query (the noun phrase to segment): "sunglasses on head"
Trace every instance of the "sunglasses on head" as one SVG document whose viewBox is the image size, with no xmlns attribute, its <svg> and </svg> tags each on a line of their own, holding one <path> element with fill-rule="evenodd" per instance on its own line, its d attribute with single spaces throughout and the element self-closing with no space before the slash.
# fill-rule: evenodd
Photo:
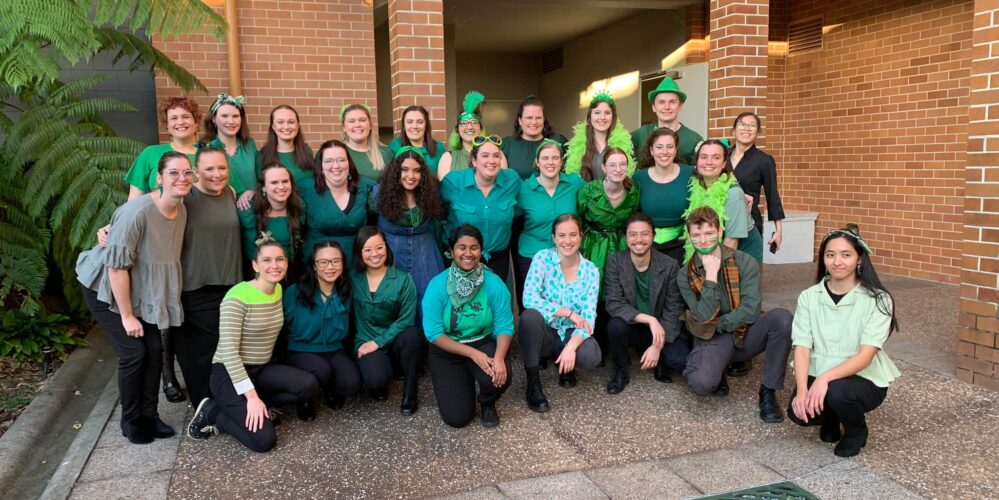
<svg viewBox="0 0 999 500">
<path fill-rule="evenodd" d="M 472 141 L 473 146 L 481 146 L 487 142 L 491 142 L 497 146 L 501 146 L 503 142 L 502 138 L 497 135 L 492 135 L 486 136 L 480 135 L 473 138 Z"/>
</svg>

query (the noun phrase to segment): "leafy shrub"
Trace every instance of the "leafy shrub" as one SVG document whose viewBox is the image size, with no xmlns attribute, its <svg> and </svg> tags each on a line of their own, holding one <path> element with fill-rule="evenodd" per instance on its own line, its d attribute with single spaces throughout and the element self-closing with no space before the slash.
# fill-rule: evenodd
<svg viewBox="0 0 999 500">
<path fill-rule="evenodd" d="M 18 362 L 27 361 L 42 361 L 44 346 L 51 346 L 54 355 L 64 357 L 72 347 L 86 345 L 85 341 L 73 334 L 75 330 L 68 328 L 71 323 L 70 317 L 60 314 L 39 315 L 33 316 L 26 314 L 20 310 L 9 310 L 0 315 L 0 357 L 9 357 Z"/>
</svg>

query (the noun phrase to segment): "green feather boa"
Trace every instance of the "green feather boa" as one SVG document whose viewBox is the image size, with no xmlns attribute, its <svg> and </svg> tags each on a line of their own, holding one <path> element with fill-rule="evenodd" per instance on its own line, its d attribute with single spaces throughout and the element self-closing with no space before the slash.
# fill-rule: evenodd
<svg viewBox="0 0 999 500">
<path fill-rule="evenodd" d="M 568 142 L 565 166 L 566 173 L 580 173 L 582 166 L 582 159 L 586 151 L 586 129 L 588 125 L 585 121 L 580 121 L 573 128 L 573 138 Z M 625 129 L 623 125 L 618 121 L 608 140 L 608 147 L 615 147 L 624 150 L 628 157 L 628 177 L 632 176 L 636 167 L 630 133 Z"/>
<path fill-rule="evenodd" d="M 685 221 L 692 211 L 703 206 L 707 206 L 713 209 L 718 215 L 721 227 L 719 229 L 723 231 L 726 223 L 726 212 L 725 207 L 729 191 L 733 185 L 737 184 L 737 179 L 727 173 L 723 173 L 716 181 L 707 188 L 703 188 L 697 176 L 692 176 L 689 181 L 689 204 L 687 210 L 681 215 Z M 689 238 L 686 224 L 681 237 L 684 241 L 684 263 L 688 262 L 695 252 L 693 245 Z"/>
</svg>

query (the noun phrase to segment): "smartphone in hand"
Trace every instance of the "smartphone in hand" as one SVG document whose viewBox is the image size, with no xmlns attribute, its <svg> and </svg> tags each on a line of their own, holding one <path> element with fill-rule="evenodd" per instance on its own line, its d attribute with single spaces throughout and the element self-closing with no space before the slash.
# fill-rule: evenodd
<svg viewBox="0 0 999 500">
<path fill-rule="evenodd" d="M 776 241 L 772 241 L 770 244 L 769 249 L 770 253 L 775 254 L 777 250 L 777 245 Z"/>
</svg>

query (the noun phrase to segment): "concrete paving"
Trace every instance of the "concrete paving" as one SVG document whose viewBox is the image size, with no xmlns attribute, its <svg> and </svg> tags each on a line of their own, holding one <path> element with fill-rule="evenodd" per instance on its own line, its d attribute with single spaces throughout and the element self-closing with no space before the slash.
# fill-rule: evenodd
<svg viewBox="0 0 999 500">
<path fill-rule="evenodd" d="M 143 446 L 126 444 L 113 416 L 73 489 L 73 498 L 217 498 L 254 497 L 285 498 L 435 497 L 468 498 L 683 498 L 790 480 L 823 498 L 999 497 L 999 483 L 995 480 L 999 395 L 953 379 L 957 287 L 889 276 L 885 282 L 895 295 L 904 332 L 894 334 L 887 349 L 904 375 L 892 386 L 885 404 L 870 415 L 871 438 L 860 456 L 846 460 L 833 456 L 831 445 L 820 442 L 815 428 L 801 429 L 788 422 L 765 425 L 757 418 L 756 399 L 761 363 L 745 378 L 731 379 L 732 394 L 725 399 L 697 398 L 680 383 L 662 384 L 633 368 L 631 383 L 621 395 L 607 396 L 604 387 L 611 374 L 609 367 L 581 374 L 577 388 L 559 389 L 553 369 L 542 373 L 553 411 L 543 414 L 532 413 L 523 402 L 524 376 L 518 359 L 513 362 L 514 384 L 498 405 L 503 424 L 490 431 L 474 422 L 466 429 L 452 429 L 441 423 L 427 376 L 421 380 L 421 409 L 413 418 L 398 416 L 399 386 L 394 383 L 388 402 L 380 403 L 361 398 L 334 412 L 322 407 L 316 422 L 302 423 L 290 415 L 278 429 L 279 445 L 269 454 L 252 453 L 225 435 L 204 442 L 174 438 Z M 808 264 L 765 268 L 764 299 L 767 307 L 793 307 L 798 293 L 810 283 L 815 269 Z M 160 404 L 165 420 L 181 430 L 185 405 Z M 789 386 L 779 394 L 783 404 L 789 396 Z"/>
</svg>

